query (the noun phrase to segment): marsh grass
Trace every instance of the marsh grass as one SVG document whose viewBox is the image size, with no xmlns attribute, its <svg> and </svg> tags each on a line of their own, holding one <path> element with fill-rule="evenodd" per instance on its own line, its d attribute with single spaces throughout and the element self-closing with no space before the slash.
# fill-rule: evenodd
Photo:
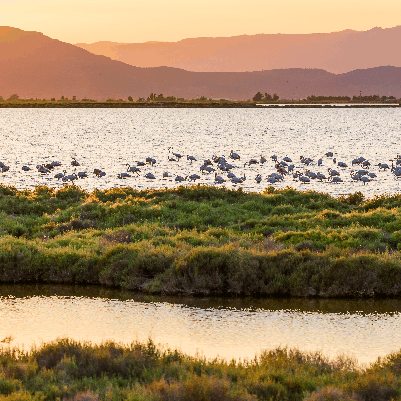
<svg viewBox="0 0 401 401">
<path fill-rule="evenodd" d="M 117 188 L 89 193 L 74 186 L 67 186 L 59 190 L 40 186 L 31 191 L 0 186 L 0 282 L 90 283 L 151 292 L 199 294 L 243 294 L 285 296 L 401 296 L 401 195 L 381 196 L 366 201 L 360 192 L 336 199 L 327 194 L 310 191 L 300 192 L 290 188 L 279 190 L 269 188 L 260 194 L 197 185 L 172 189 L 138 191 L 132 188 Z"/>
<path fill-rule="evenodd" d="M 353 359 L 341 356 L 331 360 L 318 352 L 302 352 L 296 349 L 281 348 L 263 352 L 252 360 L 236 361 L 226 361 L 218 358 L 211 360 L 199 357 L 191 357 L 179 351 L 158 347 L 150 340 L 146 343 L 135 342 L 129 345 L 124 345 L 110 341 L 98 345 L 66 339 L 59 340 L 33 348 L 29 351 L 3 346 L 0 350 L 0 401 L 60 400 L 75 401 L 115 400 L 170 401 L 176 400 L 189 401 L 291 400 L 328 401 L 388 401 L 401 399 L 401 381 L 400 376 L 401 352 L 394 353 L 363 369 Z"/>
</svg>

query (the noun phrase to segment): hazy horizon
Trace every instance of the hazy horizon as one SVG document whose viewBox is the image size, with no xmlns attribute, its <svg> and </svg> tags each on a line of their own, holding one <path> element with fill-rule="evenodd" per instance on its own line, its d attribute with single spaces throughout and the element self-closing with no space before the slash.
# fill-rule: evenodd
<svg viewBox="0 0 401 401">
<path fill-rule="evenodd" d="M 152 40 L 141 42 L 134 42 L 137 44 L 163 43 L 174 43 L 181 42 L 186 40 L 199 39 L 207 39 L 230 38 L 247 36 L 270 35 L 303 35 L 326 34 L 339 33 L 348 31 L 359 32 L 365 32 L 370 31 L 374 29 L 379 29 L 383 30 L 395 28 L 401 26 L 401 22 L 400 24 L 390 27 L 385 27 L 375 26 L 369 29 L 363 30 L 358 30 L 350 28 L 343 29 L 338 31 L 324 32 L 293 33 L 284 33 L 280 32 L 272 33 L 266 33 L 250 34 L 246 33 L 234 35 L 226 36 L 206 36 L 190 37 L 186 37 L 181 39 L 168 41 L 169 40 Z M 135 43 L 133 42 L 120 42 L 108 40 L 99 40 L 92 42 L 83 42 L 69 43 L 74 45 L 78 45 L 82 43 L 89 44 L 93 44 L 106 42 L 107 43 L 128 44 Z"/>
<path fill-rule="evenodd" d="M 59 0 L 55 2 L 48 0 L 2 0 L 2 7 L 0 13 L 0 25 L 14 27 L 29 31 L 41 32 L 50 37 L 69 43 L 94 43 L 100 41 L 109 41 L 121 43 L 143 43 L 151 41 L 164 42 L 175 42 L 188 38 L 211 37 L 225 37 L 262 34 L 297 34 L 338 32 L 348 29 L 359 31 L 366 31 L 378 26 L 384 29 L 400 25 L 401 2 L 394 0 L 384 0 L 379 3 L 372 0 L 340 0 L 333 2 L 318 0 L 306 0 L 302 2 L 295 0 L 277 2 L 261 0 L 251 0 L 245 3 L 241 0 L 208 0 L 188 2 L 181 0 L 143 2 L 138 0 Z"/>
</svg>

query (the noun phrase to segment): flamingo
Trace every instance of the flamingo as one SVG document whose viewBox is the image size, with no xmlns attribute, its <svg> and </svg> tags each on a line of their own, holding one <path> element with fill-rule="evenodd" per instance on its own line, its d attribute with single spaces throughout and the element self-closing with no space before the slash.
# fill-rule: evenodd
<svg viewBox="0 0 401 401">
<path fill-rule="evenodd" d="M 231 150 L 230 157 L 231 158 L 235 160 L 240 160 L 240 157 L 238 153 L 233 152 L 233 150 Z"/>
</svg>

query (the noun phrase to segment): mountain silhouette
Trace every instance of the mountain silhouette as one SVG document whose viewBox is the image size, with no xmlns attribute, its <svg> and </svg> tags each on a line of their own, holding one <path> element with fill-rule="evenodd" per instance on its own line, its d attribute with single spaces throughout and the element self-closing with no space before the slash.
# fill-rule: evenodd
<svg viewBox="0 0 401 401">
<path fill-rule="evenodd" d="M 52 39 L 38 32 L 30 32 L 8 27 L 0 27 L 0 94 L 4 99 L 15 93 L 22 98 L 58 98 L 62 96 L 102 100 L 110 98 L 145 97 L 152 93 L 188 98 L 196 98 L 202 96 L 209 98 L 225 98 L 243 100 L 252 98 L 256 92 L 278 94 L 280 98 L 295 99 L 304 98 L 310 95 L 324 95 L 347 96 L 359 95 L 359 90 L 364 95 L 375 94 L 401 97 L 401 67 L 384 66 L 380 67 L 353 71 L 337 75 L 321 69 L 292 68 L 250 72 L 192 72 L 170 67 L 140 68 L 99 55 L 95 55 L 79 47 Z"/>
<path fill-rule="evenodd" d="M 330 33 L 296 34 L 272 34 L 246 35 L 230 37 L 204 38 L 185 39 L 178 42 L 152 42 L 131 44 L 108 42 L 99 42 L 91 44 L 78 43 L 78 46 L 98 55 L 104 55 L 116 60 L 138 67 L 149 67 L 166 66 L 199 72 L 237 72 L 256 71 L 286 68 L 318 68 L 337 74 L 359 69 L 365 69 L 385 65 L 389 65 L 401 67 L 401 52 L 397 51 L 401 38 L 401 26 L 386 29 L 374 28 L 368 31 L 360 31 L 348 30 Z"/>
</svg>

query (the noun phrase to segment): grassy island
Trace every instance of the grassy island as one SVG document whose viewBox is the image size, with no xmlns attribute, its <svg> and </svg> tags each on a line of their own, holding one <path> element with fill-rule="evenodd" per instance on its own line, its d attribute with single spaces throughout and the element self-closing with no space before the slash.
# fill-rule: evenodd
<svg viewBox="0 0 401 401">
<path fill-rule="evenodd" d="M 138 191 L 132 188 L 117 188 L 89 193 L 73 186 L 67 186 L 59 190 L 46 187 L 19 191 L 11 187 L 0 186 L 0 283 L 34 283 L 97 284 L 153 293 L 205 295 L 220 294 L 225 295 L 355 297 L 401 297 L 401 195 L 381 196 L 365 201 L 361 192 L 339 198 L 312 191 L 300 192 L 290 188 L 279 190 L 269 188 L 260 194 L 204 186 L 180 187 L 174 189 Z"/>
<path fill-rule="evenodd" d="M 254 401 L 258 400 L 315 401 L 388 401 L 401 399 L 401 381 L 400 377 L 401 353 L 394 353 L 363 369 L 350 358 L 339 357 L 335 360 L 330 360 L 319 353 L 306 353 L 284 348 L 263 352 L 253 359 L 240 362 L 217 359 L 210 361 L 200 357 L 191 357 L 179 352 L 157 347 L 150 341 L 146 344 L 136 343 L 126 346 L 111 342 L 95 345 L 63 339 L 33 349 L 28 352 L 5 345 L 0 349 L 0 401 L 97 401 L 101 400 L 126 401 Z"/>
</svg>

